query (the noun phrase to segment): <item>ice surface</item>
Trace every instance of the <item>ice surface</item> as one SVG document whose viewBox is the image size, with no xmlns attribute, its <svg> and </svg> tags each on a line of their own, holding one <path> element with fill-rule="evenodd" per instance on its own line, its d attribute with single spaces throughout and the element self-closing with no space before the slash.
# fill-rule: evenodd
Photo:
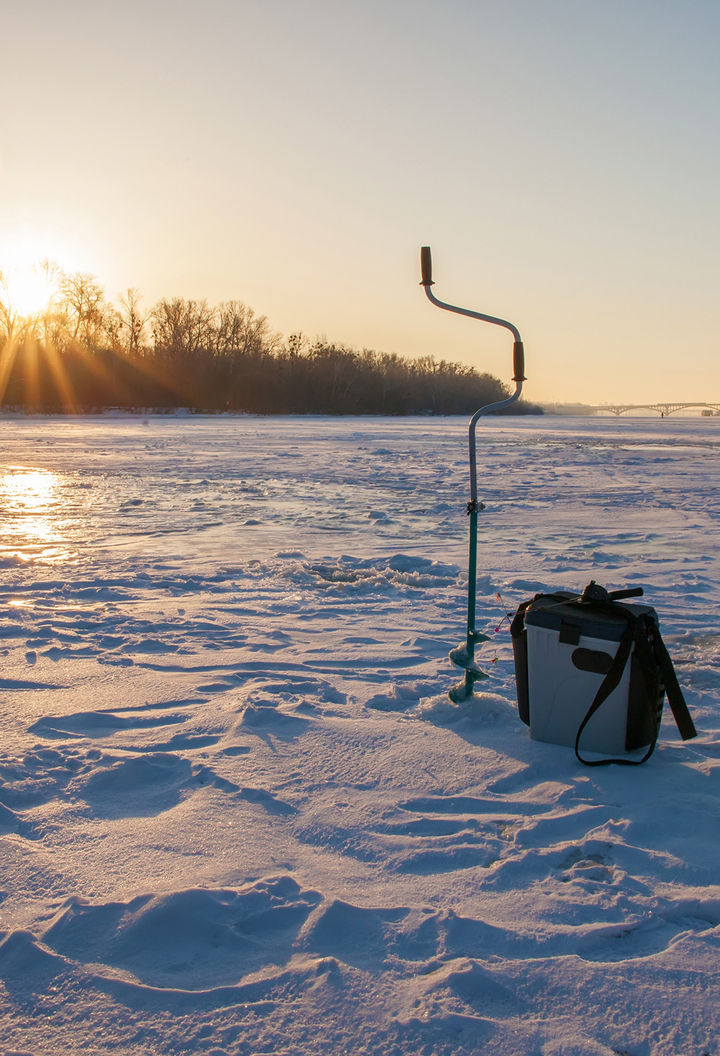
<svg viewBox="0 0 720 1056">
<path fill-rule="evenodd" d="M 478 423 L 480 525 L 478 592 L 478 665 L 492 673 L 471 698 L 452 705 L 446 693 L 459 674 L 447 654 L 464 643 L 466 542 L 466 422 L 457 419 L 149 417 L 82 419 L 0 418 L 0 708 L 0 1050 L 5 1054 L 317 1054 L 463 1056 L 485 1051 L 510 1056 L 701 1056 L 719 1051 L 720 850 L 718 846 L 720 529 L 720 419 L 495 419 Z M 585 770 L 565 748 L 531 741 L 516 714 L 507 613 L 538 590 L 582 588 L 591 577 L 610 588 L 641 585 L 657 611 L 700 737 L 683 745 L 667 712 L 657 753 L 643 769 Z"/>
</svg>

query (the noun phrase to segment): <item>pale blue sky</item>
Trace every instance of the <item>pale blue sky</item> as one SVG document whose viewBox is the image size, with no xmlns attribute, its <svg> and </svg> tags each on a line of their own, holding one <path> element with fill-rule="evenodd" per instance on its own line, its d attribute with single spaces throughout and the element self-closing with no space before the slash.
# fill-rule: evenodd
<svg viewBox="0 0 720 1056">
<path fill-rule="evenodd" d="M 532 0 L 426 2 L 422 0 L 177 2 L 4 2 L 3 6 L 4 100 L 0 122 L 0 264 L 18 255 L 51 255 L 64 267 L 94 272 L 112 299 L 129 286 L 139 287 L 149 305 L 163 295 L 245 300 L 282 332 L 301 331 L 362 347 L 463 360 L 510 379 L 510 344 L 506 333 L 431 309 L 418 285 L 418 246 L 433 245 L 437 296 L 506 317 L 518 324 L 526 344 L 529 399 L 720 399 L 720 343 L 717 336 L 720 3 L 707 0 Z"/>
</svg>

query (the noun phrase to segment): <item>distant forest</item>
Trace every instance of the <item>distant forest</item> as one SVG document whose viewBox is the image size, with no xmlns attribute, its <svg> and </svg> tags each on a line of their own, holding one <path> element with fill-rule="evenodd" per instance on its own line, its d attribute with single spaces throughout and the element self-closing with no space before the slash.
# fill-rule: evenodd
<svg viewBox="0 0 720 1056">
<path fill-rule="evenodd" d="M 414 359 L 366 349 L 360 350 L 323 339 L 309 340 L 300 333 L 284 338 L 272 331 L 266 318 L 237 300 L 210 306 L 205 300 L 164 299 L 145 311 L 139 292 L 131 288 L 116 305 L 108 301 L 101 286 L 91 275 L 66 273 L 45 264 L 54 291 L 47 306 L 30 317 L 20 317 L 4 294 L 0 274 L 0 406 L 37 412 L 98 412 L 108 408 L 159 410 L 185 408 L 199 412 L 242 412 L 266 414 L 465 414 L 508 395 L 510 389 L 490 374 L 430 356 Z M 520 402 L 512 408 L 513 413 L 542 413 L 540 407 Z"/>
</svg>

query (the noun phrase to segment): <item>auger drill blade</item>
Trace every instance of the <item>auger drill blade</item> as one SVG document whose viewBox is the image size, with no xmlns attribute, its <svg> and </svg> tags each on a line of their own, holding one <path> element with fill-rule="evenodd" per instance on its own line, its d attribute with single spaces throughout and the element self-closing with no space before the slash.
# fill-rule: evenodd
<svg viewBox="0 0 720 1056">
<path fill-rule="evenodd" d="M 460 668 L 467 669 L 470 664 L 474 662 L 472 657 L 470 657 L 466 644 L 463 644 L 451 650 L 449 654 L 449 660 Z"/>
<path fill-rule="evenodd" d="M 483 680 L 489 677 L 487 673 L 483 671 L 474 663 L 466 669 L 466 674 L 464 679 L 451 687 L 448 693 L 449 699 L 455 703 L 459 703 L 470 698 L 473 694 L 473 690 L 475 682 Z"/>
<path fill-rule="evenodd" d="M 474 665 L 474 657 L 470 654 L 467 643 L 464 643 L 449 652 L 449 659 L 456 665 L 464 669 L 468 669 Z M 482 642 L 489 641 L 490 637 L 479 632 L 472 632 L 472 639 L 475 644 Z"/>
</svg>

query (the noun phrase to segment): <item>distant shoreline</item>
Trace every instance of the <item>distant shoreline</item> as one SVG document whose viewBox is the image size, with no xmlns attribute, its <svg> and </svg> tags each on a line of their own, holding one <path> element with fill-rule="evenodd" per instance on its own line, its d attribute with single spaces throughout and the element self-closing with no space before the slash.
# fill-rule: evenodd
<svg viewBox="0 0 720 1056">
<path fill-rule="evenodd" d="M 35 410 L 22 408 L 2 407 L 0 411 L 0 419 L 7 418 L 133 418 L 151 417 L 174 418 L 272 418 L 365 418 L 369 419 L 388 418 L 406 419 L 413 418 L 431 419 L 456 417 L 465 420 L 471 412 L 442 413 L 438 412 L 333 412 L 329 411 L 315 412 L 265 412 L 259 411 L 194 409 L 185 407 L 175 408 L 124 408 Z M 495 415 L 495 417 L 515 417 L 542 416 L 547 413 L 538 405 L 520 405 L 517 410 L 510 409 Z"/>
</svg>

